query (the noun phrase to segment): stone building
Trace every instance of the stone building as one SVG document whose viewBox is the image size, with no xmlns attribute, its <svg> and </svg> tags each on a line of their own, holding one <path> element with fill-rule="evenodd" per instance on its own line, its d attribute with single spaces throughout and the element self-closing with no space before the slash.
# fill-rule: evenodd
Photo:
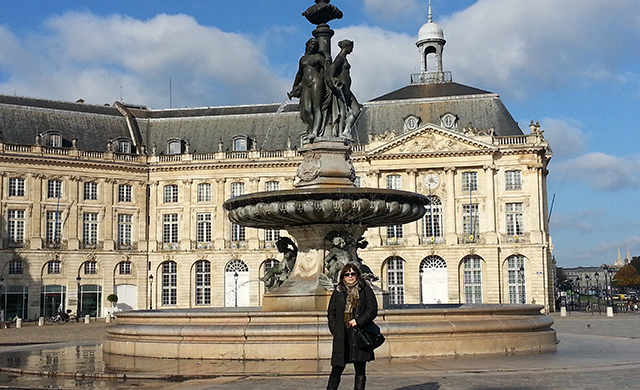
<svg viewBox="0 0 640 390">
<path fill-rule="evenodd" d="M 0 95 L 0 175 L 1 222 L 0 274 L 2 278 L 0 304 L 8 316 L 34 319 L 61 307 L 103 317 L 112 305 L 105 298 L 116 293 L 119 309 L 260 306 L 264 287 L 258 278 L 282 257 L 273 244 L 287 231 L 258 230 L 230 224 L 221 205 L 228 198 L 245 193 L 293 188 L 301 136 L 306 131 L 294 103 L 179 109 L 154 109 L 123 104 L 101 106 Z M 365 236 L 369 244 L 359 255 L 380 277 L 379 286 L 389 291 L 392 304 L 473 303 L 540 303 L 553 311 L 553 268 L 547 218 L 547 166 L 552 153 L 539 126 L 532 122 L 525 135 L 496 94 L 453 82 L 450 73 L 442 71 L 444 33 L 430 18 L 419 32 L 422 73 L 411 76 L 411 84 L 365 103 L 354 133 L 353 157 L 358 186 L 410 190 L 429 196 L 426 217 L 415 223 L 367 230 Z"/>
</svg>

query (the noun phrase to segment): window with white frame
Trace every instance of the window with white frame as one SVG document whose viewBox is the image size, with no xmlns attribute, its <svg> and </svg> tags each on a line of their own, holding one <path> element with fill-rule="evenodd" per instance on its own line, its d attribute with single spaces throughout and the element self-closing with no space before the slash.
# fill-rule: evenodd
<svg viewBox="0 0 640 390">
<path fill-rule="evenodd" d="M 265 183 L 265 191 L 276 191 L 280 190 L 280 183 L 277 181 L 269 181 Z"/>
<path fill-rule="evenodd" d="M 90 212 L 84 212 L 83 215 L 83 244 L 84 248 L 96 248 L 98 243 L 98 213 Z"/>
<path fill-rule="evenodd" d="M 132 202 L 132 189 L 133 189 L 132 185 L 124 184 L 120 184 L 122 185 L 118 185 L 118 202 Z"/>
<path fill-rule="evenodd" d="M 25 195 L 25 179 L 21 178 L 10 178 L 9 181 L 9 197 L 24 197 Z"/>
<path fill-rule="evenodd" d="M 272 243 L 274 243 L 280 239 L 280 230 L 278 229 L 265 229 L 264 231 L 265 235 L 264 233 L 265 242 Z"/>
<path fill-rule="evenodd" d="M 24 274 L 24 262 L 21 260 L 11 260 L 9 263 L 9 274 L 13 275 L 17 275 Z"/>
<path fill-rule="evenodd" d="M 442 202 L 440 198 L 436 196 L 429 196 L 427 199 L 427 203 L 426 207 L 427 211 L 423 219 L 423 238 L 431 238 L 435 239 L 443 237 L 443 211 Z"/>
<path fill-rule="evenodd" d="M 525 257 L 520 255 L 514 255 L 507 258 L 508 277 L 509 303 L 513 304 L 526 303 L 526 291 L 525 268 Z"/>
<path fill-rule="evenodd" d="M 120 275 L 131 275 L 132 273 L 132 263 L 129 261 L 123 261 L 118 264 L 118 271 Z"/>
<path fill-rule="evenodd" d="M 86 261 L 84 264 L 84 274 L 86 275 L 90 275 L 97 274 L 97 262 L 95 261 Z"/>
<path fill-rule="evenodd" d="M 398 240 L 403 238 L 403 225 L 394 225 L 390 226 L 387 226 L 387 237 L 388 241 L 391 240 Z"/>
<path fill-rule="evenodd" d="M 62 181 L 60 180 L 48 180 L 47 195 L 48 198 L 60 198 L 62 195 Z"/>
<path fill-rule="evenodd" d="M 25 210 L 13 210 L 8 210 L 7 232 L 9 245 L 19 245 L 24 243 L 25 227 Z"/>
<path fill-rule="evenodd" d="M 239 182 L 234 182 L 232 183 L 231 184 L 231 197 L 236 197 L 242 195 L 244 195 L 245 191 L 245 183 Z"/>
<path fill-rule="evenodd" d="M 238 137 L 233 140 L 233 151 L 247 151 L 248 147 L 247 137 Z"/>
<path fill-rule="evenodd" d="M 390 304 L 404 304 L 404 260 L 399 257 L 393 257 L 387 260 L 387 281 L 389 296 Z"/>
<path fill-rule="evenodd" d="M 61 239 L 62 216 L 62 212 L 56 211 L 46 211 L 46 241 L 48 245 L 56 244 L 60 243 Z"/>
<path fill-rule="evenodd" d="M 211 243 L 212 239 L 212 213 L 196 213 L 196 239 L 198 244 L 207 243 Z"/>
<path fill-rule="evenodd" d="M 169 261 L 162 264 L 162 297 L 161 301 L 163 306 L 173 306 L 177 305 L 177 263 L 173 261 Z"/>
<path fill-rule="evenodd" d="M 132 222 L 133 216 L 130 214 L 117 214 L 117 231 L 118 249 L 130 249 L 132 244 Z"/>
<path fill-rule="evenodd" d="M 116 152 L 121 153 L 130 154 L 132 149 L 131 148 L 131 141 L 127 140 L 118 140 L 116 143 Z"/>
<path fill-rule="evenodd" d="M 84 200 L 98 200 L 98 183 L 92 182 L 85 182 L 84 185 Z"/>
<path fill-rule="evenodd" d="M 170 140 L 168 143 L 168 154 L 173 155 L 175 155 L 182 154 L 183 148 L 183 144 L 182 140 Z"/>
<path fill-rule="evenodd" d="M 52 260 L 48 262 L 47 263 L 47 273 L 50 274 L 60 274 L 61 272 L 61 261 L 59 260 Z"/>
<path fill-rule="evenodd" d="M 472 304 L 470 303 L 477 304 L 482 303 L 482 259 L 477 256 L 468 256 L 463 261 L 463 277 L 464 285 L 465 303 Z"/>
<path fill-rule="evenodd" d="M 231 235 L 230 240 L 233 242 L 243 242 L 246 240 L 245 227 L 243 226 L 232 223 L 231 226 Z"/>
<path fill-rule="evenodd" d="M 173 184 L 169 185 L 165 185 L 164 188 L 164 197 L 163 199 L 164 203 L 177 203 L 178 201 L 178 185 L 176 184 Z"/>
<path fill-rule="evenodd" d="M 462 191 L 464 192 L 477 191 L 478 189 L 478 177 L 477 172 L 463 172 L 462 175 Z"/>
<path fill-rule="evenodd" d="M 478 204 L 463 204 L 462 209 L 463 207 L 462 223 L 463 221 L 463 234 L 468 237 L 474 237 L 478 236 L 479 230 Z"/>
<path fill-rule="evenodd" d="M 522 190 L 522 179 L 520 170 L 511 170 L 505 172 L 505 190 Z"/>
<path fill-rule="evenodd" d="M 179 229 L 178 220 L 178 213 L 172 214 L 163 214 L 163 244 L 178 244 L 178 227 Z"/>
<path fill-rule="evenodd" d="M 204 306 L 211 305 L 211 263 L 207 260 L 201 260 L 196 262 L 195 267 L 195 304 L 198 306 Z"/>
<path fill-rule="evenodd" d="M 55 147 L 61 147 L 62 145 L 62 138 L 61 134 L 55 133 L 45 133 L 42 138 L 42 141 L 44 146 Z"/>
<path fill-rule="evenodd" d="M 210 202 L 212 199 L 212 187 L 210 183 L 200 183 L 197 187 L 197 202 Z"/>
<path fill-rule="evenodd" d="M 523 235 L 524 231 L 523 224 L 523 203 L 508 203 L 505 205 L 506 221 L 506 232 L 507 236 L 519 236 Z"/>
<path fill-rule="evenodd" d="M 355 187 L 360 188 L 362 187 L 362 181 L 361 177 L 357 176 L 356 176 L 354 180 L 354 183 Z"/>
<path fill-rule="evenodd" d="M 388 175 L 387 178 L 387 189 L 401 190 L 402 188 L 402 179 L 401 175 L 397 175 L 393 174 L 395 175 Z"/>
</svg>

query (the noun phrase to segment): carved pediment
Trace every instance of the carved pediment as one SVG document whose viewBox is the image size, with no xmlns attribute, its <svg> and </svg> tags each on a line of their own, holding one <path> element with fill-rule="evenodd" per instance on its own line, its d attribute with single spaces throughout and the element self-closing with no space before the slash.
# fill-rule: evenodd
<svg viewBox="0 0 640 390">
<path fill-rule="evenodd" d="M 465 135 L 431 125 L 427 125 L 414 131 L 395 138 L 384 144 L 370 151 L 370 154 L 401 154 L 444 153 L 452 153 L 486 151 L 492 151 L 496 149 L 493 145 L 471 138 Z"/>
</svg>

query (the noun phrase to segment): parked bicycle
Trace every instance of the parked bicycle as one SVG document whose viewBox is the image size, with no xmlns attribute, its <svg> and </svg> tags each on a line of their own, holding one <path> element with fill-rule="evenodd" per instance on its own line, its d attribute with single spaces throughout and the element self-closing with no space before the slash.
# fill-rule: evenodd
<svg viewBox="0 0 640 390">
<path fill-rule="evenodd" d="M 44 321 L 45 325 L 50 325 L 55 323 L 58 324 L 64 324 L 69 322 L 71 318 L 70 314 L 62 311 L 61 310 L 57 310 L 53 316 L 48 316 L 44 318 Z"/>
</svg>

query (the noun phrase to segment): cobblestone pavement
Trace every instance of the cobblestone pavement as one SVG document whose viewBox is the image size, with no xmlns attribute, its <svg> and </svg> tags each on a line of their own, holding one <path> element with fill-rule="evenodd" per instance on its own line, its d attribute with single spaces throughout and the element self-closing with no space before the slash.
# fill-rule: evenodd
<svg viewBox="0 0 640 390">
<path fill-rule="evenodd" d="M 632 313 L 610 317 L 598 314 L 570 313 L 567 317 L 553 316 L 559 340 L 558 351 L 550 354 L 538 355 L 493 356 L 446 358 L 431 358 L 416 360 L 379 360 L 369 364 L 367 390 L 475 390 L 620 389 L 640 389 L 640 314 Z M 214 379 L 192 380 L 178 383 L 162 382 L 145 382 L 95 383 L 85 387 L 78 383 L 66 382 L 58 388 L 133 389 L 206 390 L 210 389 L 231 390 L 249 389 L 253 390 L 280 389 L 285 390 L 326 389 L 326 367 L 320 366 L 321 374 L 315 375 L 281 377 L 273 376 L 222 376 Z M 106 326 L 103 322 L 102 323 L 57 325 L 39 328 L 28 324 L 22 329 L 0 329 L 0 353 L 20 348 L 19 344 L 29 344 L 54 341 L 72 343 L 81 341 L 100 340 Z M 15 383 L 22 388 L 43 388 L 52 384 L 50 379 L 29 379 L 5 382 L 0 373 L 0 388 L 19 388 L 9 383 Z M 344 375 L 341 390 L 353 388 L 353 372 L 349 367 Z M 267 368 L 272 363 L 262 362 Z"/>
</svg>

